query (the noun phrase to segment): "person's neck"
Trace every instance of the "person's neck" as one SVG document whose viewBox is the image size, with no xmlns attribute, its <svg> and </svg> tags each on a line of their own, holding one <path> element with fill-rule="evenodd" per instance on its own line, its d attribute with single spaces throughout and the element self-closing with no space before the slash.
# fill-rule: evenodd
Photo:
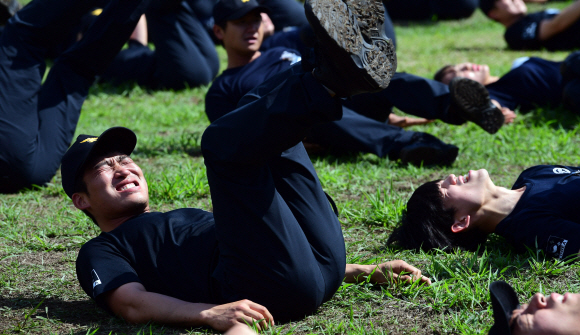
<svg viewBox="0 0 580 335">
<path fill-rule="evenodd" d="M 515 15 L 507 18 L 502 19 L 504 20 L 498 21 L 506 28 L 508 28 L 514 24 L 519 21 L 525 16 L 526 16 L 526 13 L 522 13 L 522 14 Z"/>
<path fill-rule="evenodd" d="M 485 81 L 484 85 L 488 85 L 496 82 L 500 79 L 499 78 L 498 76 L 489 76 Z"/>
<path fill-rule="evenodd" d="M 115 229 L 122 224 L 127 221 L 134 217 L 144 213 L 148 213 L 150 211 L 148 206 L 140 213 L 128 215 L 112 218 L 107 218 L 99 219 L 97 220 L 99 228 L 100 228 L 102 232 L 109 232 Z"/>
<path fill-rule="evenodd" d="M 228 65 L 227 69 L 230 69 L 239 67 L 244 66 L 250 63 L 262 55 L 260 51 L 255 51 L 254 53 L 242 54 L 227 51 L 228 57 Z"/>
<path fill-rule="evenodd" d="M 482 207 L 477 214 L 481 219 L 479 226 L 480 230 L 487 233 L 491 233 L 495 231 L 496 226 L 512 212 L 523 194 L 526 188 L 524 187 L 515 190 L 507 189 L 503 187 L 496 187 L 490 194 Z"/>
</svg>

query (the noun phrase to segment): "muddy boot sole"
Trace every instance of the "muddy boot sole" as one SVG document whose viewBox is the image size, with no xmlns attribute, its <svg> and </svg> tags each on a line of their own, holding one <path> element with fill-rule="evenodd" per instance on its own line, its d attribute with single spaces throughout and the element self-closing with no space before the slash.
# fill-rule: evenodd
<svg viewBox="0 0 580 335">
<path fill-rule="evenodd" d="M 377 91 L 386 88 L 395 72 L 397 64 L 396 55 L 393 43 L 388 37 L 384 36 L 384 13 L 381 1 L 348 0 L 346 3 L 340 0 L 308 0 L 305 4 L 305 12 L 317 38 L 319 45 L 326 57 L 331 57 L 334 69 L 340 71 L 343 76 L 351 82 L 346 84 L 355 87 L 356 93 Z M 346 91 L 354 91 L 347 88 Z"/>
<path fill-rule="evenodd" d="M 502 111 L 492 103 L 487 89 L 480 83 L 467 78 L 457 77 L 450 82 L 449 87 L 452 99 L 456 106 L 458 114 L 464 119 L 475 123 L 487 132 L 491 134 L 495 133 L 501 128 L 505 121 Z"/>
</svg>

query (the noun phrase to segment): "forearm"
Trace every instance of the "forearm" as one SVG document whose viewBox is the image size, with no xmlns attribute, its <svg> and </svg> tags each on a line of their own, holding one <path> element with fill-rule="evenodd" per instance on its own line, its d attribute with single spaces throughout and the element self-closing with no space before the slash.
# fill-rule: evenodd
<svg viewBox="0 0 580 335">
<path fill-rule="evenodd" d="M 351 264 L 347 264 L 345 270 L 345 275 L 344 282 L 349 283 L 355 283 L 363 281 L 376 270 L 377 271 L 381 271 L 377 267 L 377 265 L 371 265 Z"/>
<path fill-rule="evenodd" d="M 204 321 L 203 312 L 215 306 L 211 304 L 191 303 L 167 296 L 150 292 L 141 292 L 134 296 L 125 303 L 114 308 L 114 312 L 128 322 L 133 323 L 145 323 L 151 321 L 168 324 L 183 326 L 198 326 L 208 324 Z"/>
<path fill-rule="evenodd" d="M 539 40 L 546 40 L 570 27 L 573 23 L 580 19 L 580 1 L 577 1 L 572 4 L 566 8 L 561 11 L 560 13 L 550 20 L 545 20 L 540 23 L 539 36 Z"/>
</svg>

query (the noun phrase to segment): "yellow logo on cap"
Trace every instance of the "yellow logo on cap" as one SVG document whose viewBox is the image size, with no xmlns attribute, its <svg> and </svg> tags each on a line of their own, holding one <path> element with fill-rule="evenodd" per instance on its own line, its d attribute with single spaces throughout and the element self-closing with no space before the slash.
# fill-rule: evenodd
<svg viewBox="0 0 580 335">
<path fill-rule="evenodd" d="M 243 3 L 249 2 L 251 0 L 242 0 Z"/>
<path fill-rule="evenodd" d="M 93 138 L 88 138 L 80 142 L 80 143 L 84 143 L 86 142 L 91 143 L 97 141 L 98 137 L 91 137 Z"/>
</svg>

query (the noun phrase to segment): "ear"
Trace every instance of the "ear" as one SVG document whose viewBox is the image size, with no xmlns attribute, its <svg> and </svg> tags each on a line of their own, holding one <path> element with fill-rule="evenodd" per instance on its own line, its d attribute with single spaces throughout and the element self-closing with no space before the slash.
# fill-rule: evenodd
<svg viewBox="0 0 580 335">
<path fill-rule="evenodd" d="M 77 209 L 84 210 L 85 210 L 91 207 L 90 202 L 87 195 L 84 193 L 74 193 L 72 196 L 72 200 L 74 205 Z"/>
<path fill-rule="evenodd" d="M 470 216 L 466 215 L 457 220 L 452 224 L 451 229 L 453 233 L 458 233 L 463 231 L 469 227 L 470 223 Z"/>
<path fill-rule="evenodd" d="M 213 32 L 217 39 L 221 41 L 224 37 L 224 29 L 221 27 L 217 25 L 214 25 L 213 28 Z"/>
</svg>

